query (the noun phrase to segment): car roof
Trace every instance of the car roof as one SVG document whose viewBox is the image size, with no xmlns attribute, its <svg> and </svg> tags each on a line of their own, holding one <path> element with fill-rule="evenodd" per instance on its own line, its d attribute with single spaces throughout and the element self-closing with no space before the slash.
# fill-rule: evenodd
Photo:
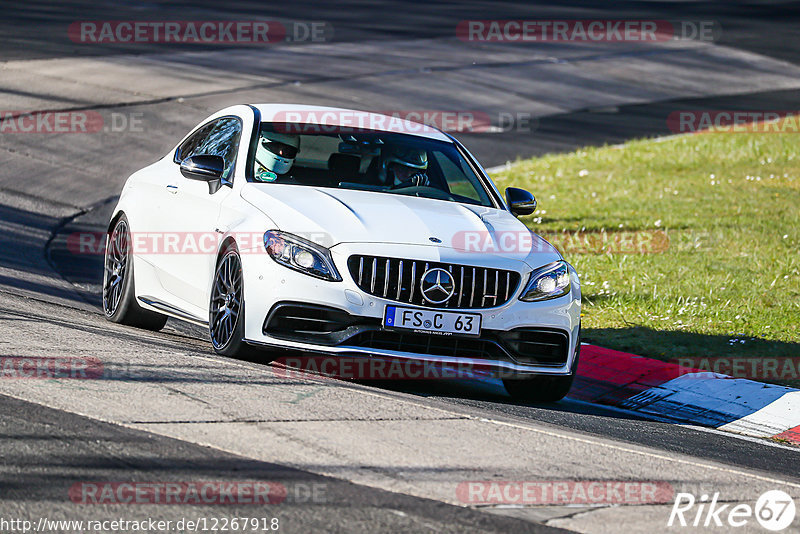
<svg viewBox="0 0 800 534">
<path fill-rule="evenodd" d="M 414 135 L 430 139 L 452 142 L 451 138 L 436 128 L 401 118 L 401 115 L 414 114 L 409 110 L 396 112 L 391 115 L 365 111 L 334 107 L 278 103 L 253 104 L 260 112 L 262 122 L 282 122 L 316 124 L 346 128 L 351 127 L 357 130 L 373 130 Z M 421 115 L 425 112 L 420 109 L 417 113 Z"/>
</svg>

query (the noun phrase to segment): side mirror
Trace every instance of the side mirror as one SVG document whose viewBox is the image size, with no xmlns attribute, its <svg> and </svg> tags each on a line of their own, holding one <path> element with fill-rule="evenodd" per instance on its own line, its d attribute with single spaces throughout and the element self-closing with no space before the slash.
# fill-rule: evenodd
<svg viewBox="0 0 800 534">
<path fill-rule="evenodd" d="M 224 172 L 225 162 L 221 156 L 213 155 L 196 155 L 187 158 L 181 162 L 180 167 L 181 172 L 186 178 L 208 182 L 209 194 L 215 194 L 222 186 L 223 182 L 230 186 L 230 182 L 223 180 L 222 176 Z"/>
<path fill-rule="evenodd" d="M 505 190 L 507 204 L 512 214 L 516 216 L 529 215 L 533 213 L 536 209 L 537 203 L 533 195 L 524 189 L 510 187 Z"/>
<path fill-rule="evenodd" d="M 224 160 L 221 156 L 213 155 L 196 155 L 187 158 L 181 162 L 180 167 L 181 172 L 186 178 L 207 181 L 209 181 L 221 179 L 225 165 Z"/>
</svg>

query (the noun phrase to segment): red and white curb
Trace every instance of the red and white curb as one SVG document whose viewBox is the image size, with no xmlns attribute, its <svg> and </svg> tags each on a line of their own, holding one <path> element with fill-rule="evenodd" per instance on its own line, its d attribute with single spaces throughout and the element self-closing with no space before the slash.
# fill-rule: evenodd
<svg viewBox="0 0 800 534">
<path fill-rule="evenodd" d="M 577 375 L 569 397 L 573 399 L 618 407 L 652 417 L 713 428 L 755 437 L 783 439 L 800 445 L 800 390 L 700 370 L 591 345 L 583 344 Z"/>
</svg>

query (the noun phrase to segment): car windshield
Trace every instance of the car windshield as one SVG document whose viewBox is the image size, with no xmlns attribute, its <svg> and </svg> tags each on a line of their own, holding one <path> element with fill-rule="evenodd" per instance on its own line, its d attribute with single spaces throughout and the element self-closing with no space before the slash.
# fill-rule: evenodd
<svg viewBox="0 0 800 534">
<path fill-rule="evenodd" d="M 422 197 L 492 207 L 493 203 L 483 184 L 454 143 L 411 135 L 373 131 L 364 131 L 349 133 L 331 133 L 331 127 L 322 126 L 309 133 L 308 125 L 276 123 L 262 123 L 260 135 L 252 163 L 254 181 L 259 182 L 357 190 Z"/>
</svg>

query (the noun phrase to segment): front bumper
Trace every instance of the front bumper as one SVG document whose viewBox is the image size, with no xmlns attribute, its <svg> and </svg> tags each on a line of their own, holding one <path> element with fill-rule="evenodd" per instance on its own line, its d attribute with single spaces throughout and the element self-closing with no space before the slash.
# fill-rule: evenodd
<svg viewBox="0 0 800 534">
<path fill-rule="evenodd" d="M 492 256 L 490 267 L 512 269 L 522 273 L 522 282 L 506 305 L 491 308 L 463 310 L 483 316 L 481 338 L 447 337 L 386 329 L 381 325 L 385 306 L 399 304 L 395 301 L 371 295 L 360 290 L 347 269 L 347 259 L 354 254 L 376 254 L 411 257 L 423 261 L 486 265 L 488 257 L 467 257 L 463 254 L 439 247 L 378 244 L 342 244 L 332 249 L 333 259 L 344 281 L 328 283 L 282 267 L 263 254 L 244 254 L 242 258 L 245 277 L 245 339 L 250 344 L 333 355 L 400 359 L 474 366 L 504 377 L 532 375 L 567 375 L 571 373 L 579 342 L 580 326 L 580 294 L 577 277 L 573 271 L 573 287 L 567 295 L 544 302 L 522 302 L 518 298 L 532 269 L 526 263 Z M 445 311 L 459 311 L 449 307 Z M 314 329 L 315 324 L 325 326 Z"/>
</svg>

